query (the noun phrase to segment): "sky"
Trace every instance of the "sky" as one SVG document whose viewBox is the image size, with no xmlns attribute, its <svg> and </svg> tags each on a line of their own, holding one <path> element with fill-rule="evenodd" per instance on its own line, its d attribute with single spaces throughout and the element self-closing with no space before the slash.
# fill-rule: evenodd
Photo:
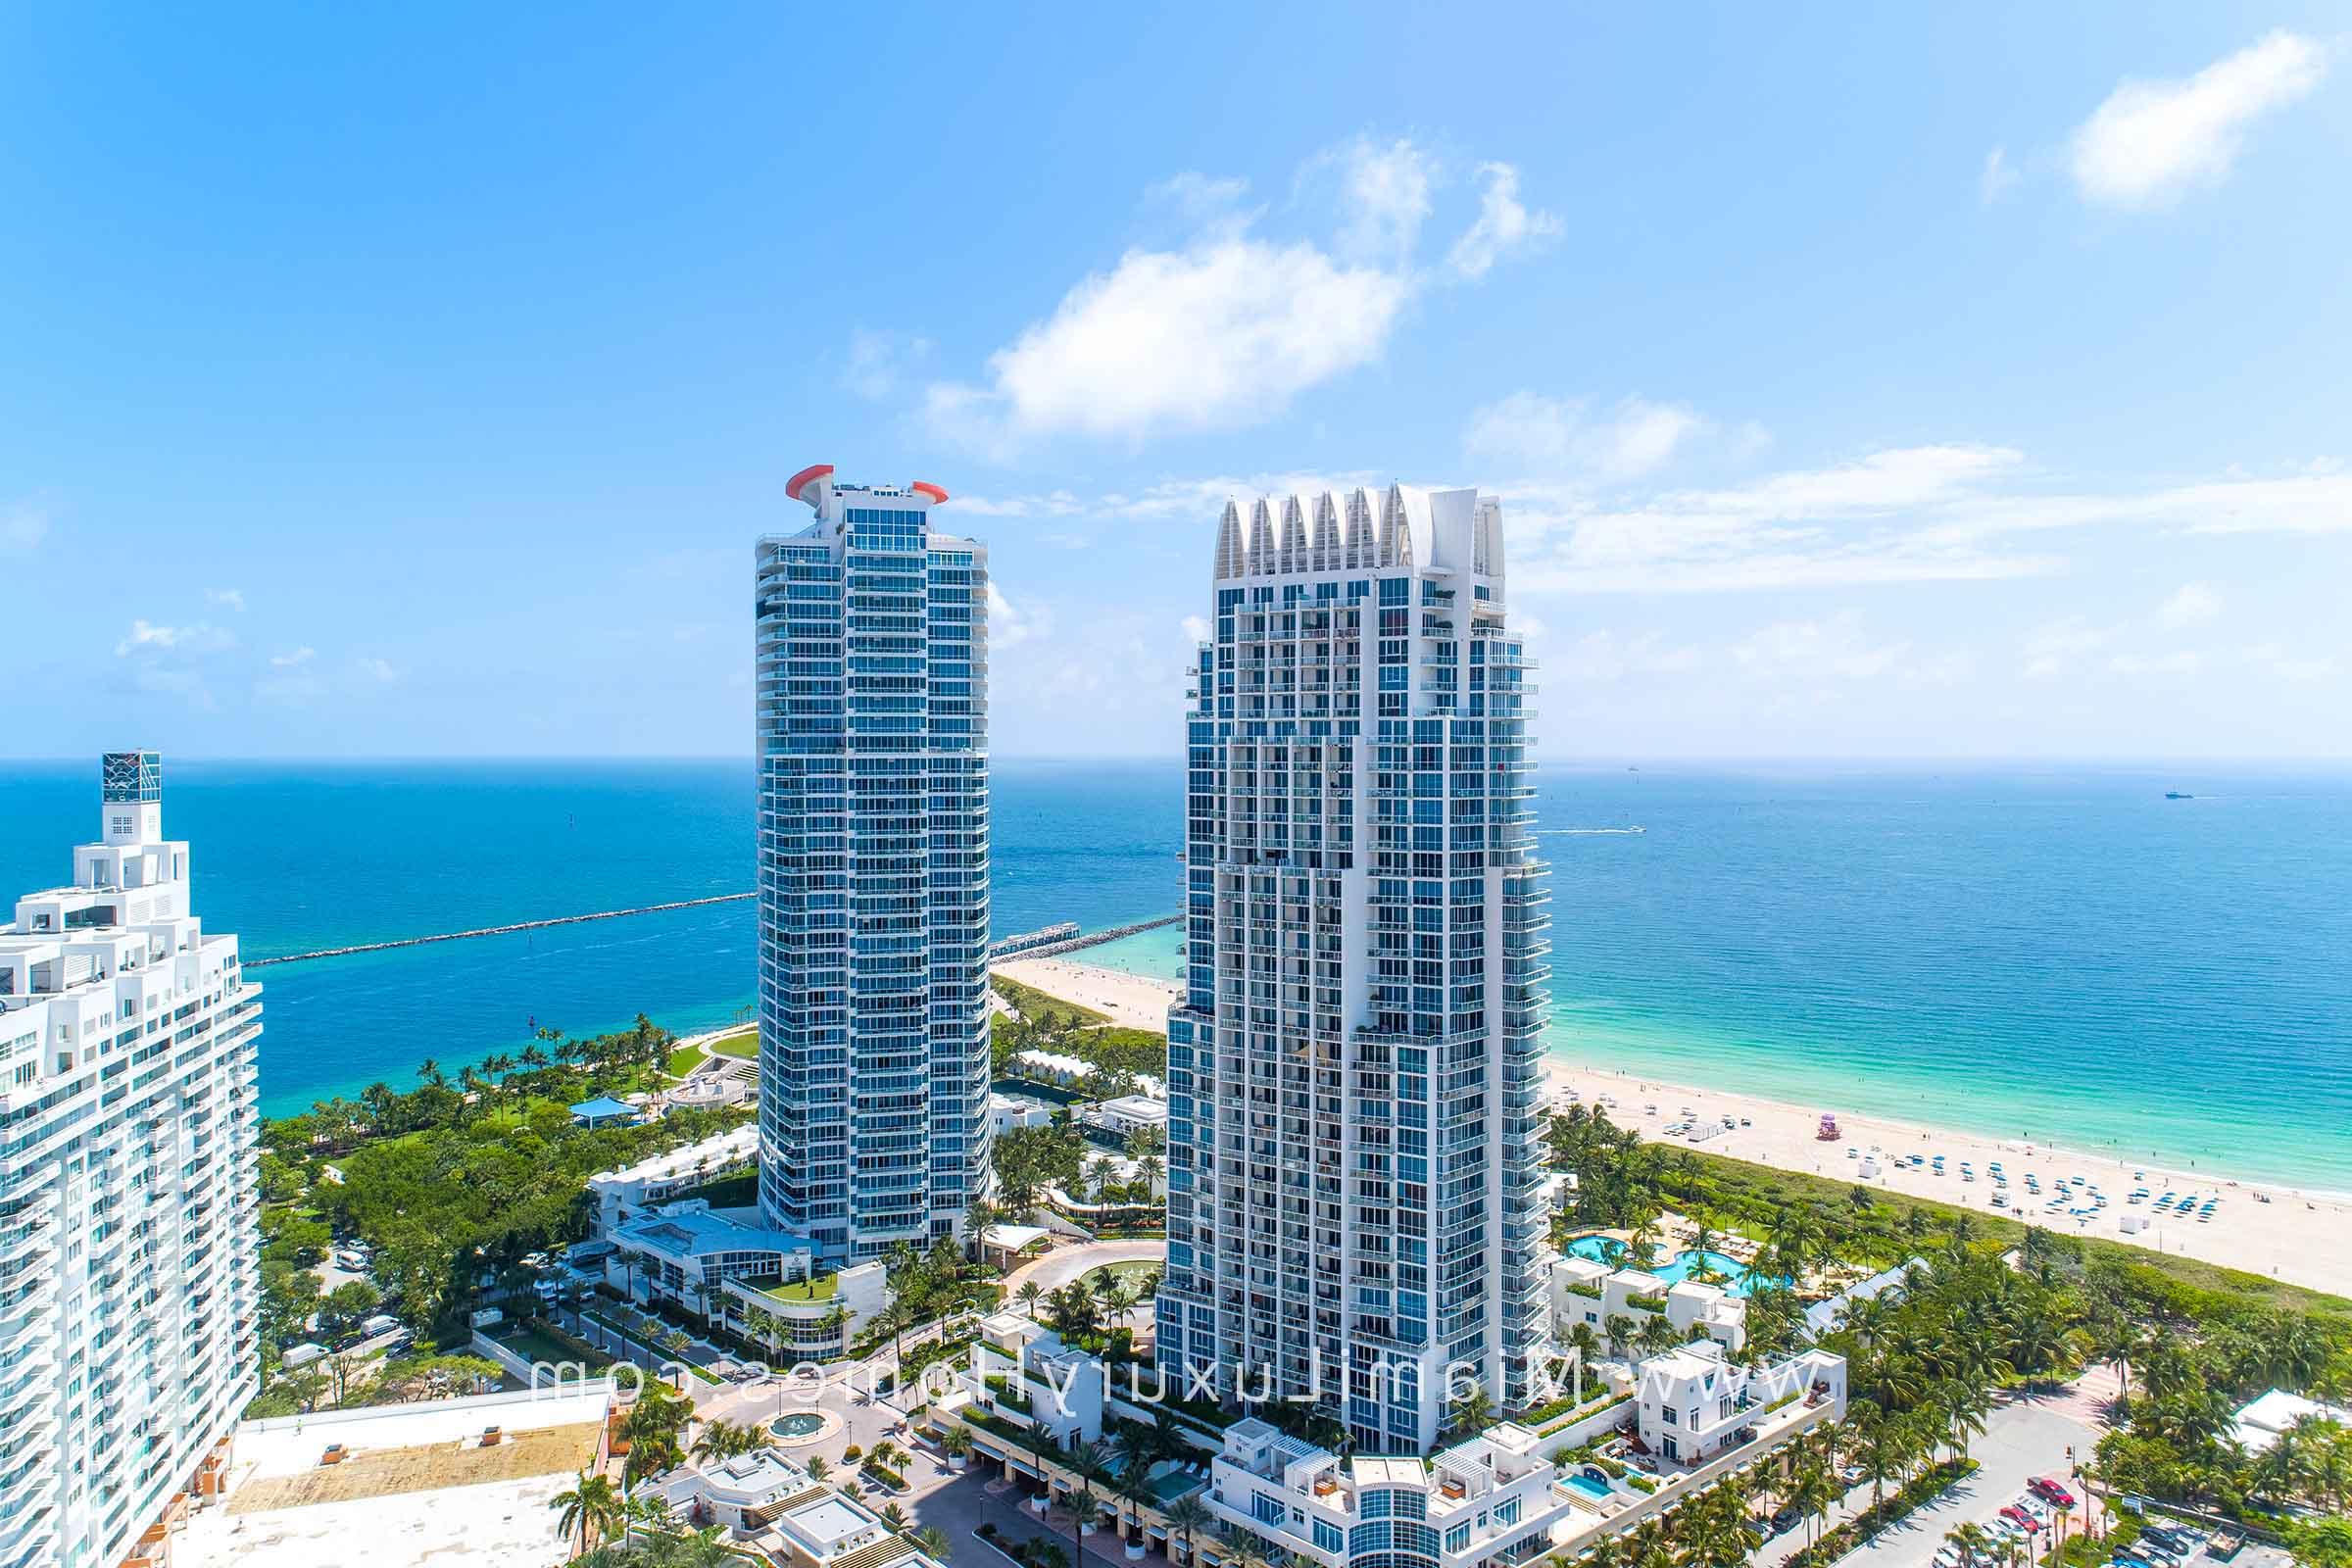
<svg viewBox="0 0 2352 1568">
<path fill-rule="evenodd" d="M 999 756 L 1172 756 L 1223 502 L 1357 484 L 1474 485 L 1501 498 L 1513 614 L 1543 664 L 1536 729 L 1544 758 L 2345 758 L 2352 734 L 2352 24 L 2332 5 L 2104 7 L 1320 7 L 458 8 L 15 8 L 0 21 L 0 756 L 69 757 L 134 743 L 205 757 L 749 755 L 753 541 L 806 524 L 783 483 L 819 461 L 850 481 L 942 483 L 956 498 L 939 519 L 991 546 L 993 748 Z"/>
</svg>

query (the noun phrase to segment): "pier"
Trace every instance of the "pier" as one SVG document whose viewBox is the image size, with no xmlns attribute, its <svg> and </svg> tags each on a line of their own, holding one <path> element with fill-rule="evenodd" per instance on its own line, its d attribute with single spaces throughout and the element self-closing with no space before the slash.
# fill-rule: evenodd
<svg viewBox="0 0 2352 1568">
<path fill-rule="evenodd" d="M 1022 950 L 1004 956 L 1024 959 L 1055 956 L 1180 922 L 1186 917 L 1180 913 L 1104 929 L 1100 931 Z"/>
<path fill-rule="evenodd" d="M 244 960 L 245 969 L 417 947 L 425 945 L 505 935 L 547 928 L 721 905 L 756 898 L 755 892 L 741 892 L 655 904 L 634 907 L 543 918 L 473 929 L 386 940 Z M 1016 950 L 1020 957 L 1052 956 L 1178 922 L 1185 917 L 1179 913 Z M 1056 931 L 1058 927 L 1007 941 L 1032 940 Z M 993 951 L 992 956 L 1015 956 Z"/>
<path fill-rule="evenodd" d="M 596 912 L 542 918 L 464 931 L 417 936 L 243 960 L 243 968 L 250 969 L 272 965 L 416 947 L 425 945 L 524 932 L 538 929 L 707 906 L 753 899 L 755 892 L 741 892 Z"/>
</svg>

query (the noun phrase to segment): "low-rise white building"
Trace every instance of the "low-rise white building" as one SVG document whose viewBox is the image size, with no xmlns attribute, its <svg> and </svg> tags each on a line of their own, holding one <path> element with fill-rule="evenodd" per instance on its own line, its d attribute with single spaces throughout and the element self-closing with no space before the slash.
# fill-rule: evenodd
<svg viewBox="0 0 2352 1568">
<path fill-rule="evenodd" d="M 788 1330 L 771 1348 L 797 1357 L 836 1355 L 891 1298 L 884 1265 L 877 1260 L 833 1271 L 808 1237 L 766 1227 L 757 1206 L 717 1210 L 702 1200 L 686 1200 L 644 1210 L 605 1234 L 615 1250 L 602 1264 L 605 1283 L 642 1303 L 667 1300 L 696 1315 L 709 1314 L 758 1344 L 768 1345 L 773 1329 L 753 1316 L 756 1311 Z"/>
<path fill-rule="evenodd" d="M 1015 1054 L 1012 1059 L 1021 1076 L 1065 1087 L 1074 1086 L 1094 1070 L 1092 1064 L 1077 1056 L 1037 1050 L 1026 1050 Z"/>
<path fill-rule="evenodd" d="M 1552 1526 L 1572 1511 L 1572 1489 L 1557 1480 L 1553 1462 L 1540 1453 L 1537 1434 L 1508 1422 L 1440 1451 L 1428 1460 L 1358 1455 L 1351 1461 L 1283 1433 L 1262 1420 L 1248 1418 L 1228 1426 L 1204 1501 L 1218 1516 L 1286 1549 L 1335 1568 L 1427 1559 L 1446 1568 L 1528 1562 L 1547 1554 Z"/>
<path fill-rule="evenodd" d="M 993 1130 L 999 1136 L 1015 1128 L 1040 1127 L 1050 1125 L 1054 1115 L 1054 1107 L 1034 1099 L 992 1092 L 989 1103 L 990 1114 Z"/>
<path fill-rule="evenodd" d="M 2352 1409 L 2326 1403 L 2274 1388 L 2236 1411 L 2233 1430 L 2235 1441 L 2248 1451 L 2256 1453 L 2268 1450 L 2291 1428 L 2304 1420 L 2328 1419 L 2352 1425 Z"/>
<path fill-rule="evenodd" d="M 1832 1421 L 1841 1419 L 1846 1403 L 1846 1370 L 1843 1358 L 1824 1351 L 1807 1351 L 1756 1370 L 1730 1361 L 1722 1345 L 1701 1340 L 1637 1364 L 1638 1429 L 1647 1451 L 1667 1461 L 1692 1467 L 1706 1464 L 1725 1451 L 1755 1441 L 1758 1422 L 1772 1407 L 1803 1400 L 1830 1405 Z"/>
<path fill-rule="evenodd" d="M 652 1156 L 633 1165 L 590 1177 L 587 1186 L 598 1206 L 597 1228 L 608 1235 L 649 1208 L 668 1202 L 683 1193 L 755 1168 L 759 1145 L 757 1125 L 747 1124 L 723 1134 Z"/>
<path fill-rule="evenodd" d="M 1104 1370 L 1101 1360 L 1066 1345 L 1057 1334 L 1020 1312 L 1005 1310 L 984 1318 L 962 1380 L 975 1404 L 989 1413 L 1017 1425 L 1040 1428 L 1065 1446 L 1073 1437 L 1089 1442 L 1102 1437 L 1105 1393 Z"/>
<path fill-rule="evenodd" d="M 686 1466 L 646 1483 L 649 1491 L 666 1501 L 673 1517 L 694 1528 L 723 1527 L 738 1545 L 750 1547 L 782 1568 L 941 1568 L 861 1502 L 811 1477 L 802 1464 L 771 1448 L 710 1464 Z"/>
<path fill-rule="evenodd" d="M 1143 1129 L 1152 1129 L 1164 1134 L 1170 1117 L 1167 1101 L 1138 1094 L 1118 1097 L 1082 1107 L 1077 1114 L 1083 1123 L 1125 1137 Z"/>
<path fill-rule="evenodd" d="M 1604 1263 L 1571 1254 L 1553 1260 L 1549 1292 L 1556 1339 L 1564 1343 L 1577 1323 L 1589 1325 L 1611 1352 L 1623 1354 L 1632 1347 L 1611 1345 L 1607 1328 L 1610 1319 L 1623 1316 L 1639 1328 L 1652 1319 L 1663 1318 L 1685 1339 L 1697 1327 L 1728 1350 L 1739 1351 L 1745 1344 L 1745 1299 L 1716 1286 L 1689 1280 L 1672 1283 L 1638 1269 L 1612 1269 Z"/>
</svg>

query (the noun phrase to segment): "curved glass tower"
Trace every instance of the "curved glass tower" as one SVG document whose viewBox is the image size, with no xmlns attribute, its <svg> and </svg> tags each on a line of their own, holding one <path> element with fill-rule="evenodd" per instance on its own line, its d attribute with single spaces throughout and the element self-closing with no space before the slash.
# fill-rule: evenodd
<svg viewBox="0 0 2352 1568">
<path fill-rule="evenodd" d="M 862 487 L 836 483 L 828 465 L 797 474 L 787 492 L 816 513 L 804 532 L 760 540 L 756 554 L 760 1038 L 760 1206 L 769 1224 L 808 1237 L 825 1256 L 856 1260 L 957 1231 L 966 1207 L 982 1191 L 989 1149 L 986 980 L 989 913 L 986 719 L 986 547 L 934 530 L 929 514 L 948 497 L 935 485 Z"/>
</svg>

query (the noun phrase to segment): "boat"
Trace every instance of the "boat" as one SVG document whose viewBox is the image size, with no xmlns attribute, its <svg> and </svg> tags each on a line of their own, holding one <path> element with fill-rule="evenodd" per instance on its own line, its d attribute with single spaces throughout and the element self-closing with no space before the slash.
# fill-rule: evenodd
<svg viewBox="0 0 2352 1568">
<path fill-rule="evenodd" d="M 2192 794 L 2179 791 L 2168 791 L 2164 798 L 2168 800 L 2175 801 L 2191 800 L 2195 798 Z"/>
</svg>

